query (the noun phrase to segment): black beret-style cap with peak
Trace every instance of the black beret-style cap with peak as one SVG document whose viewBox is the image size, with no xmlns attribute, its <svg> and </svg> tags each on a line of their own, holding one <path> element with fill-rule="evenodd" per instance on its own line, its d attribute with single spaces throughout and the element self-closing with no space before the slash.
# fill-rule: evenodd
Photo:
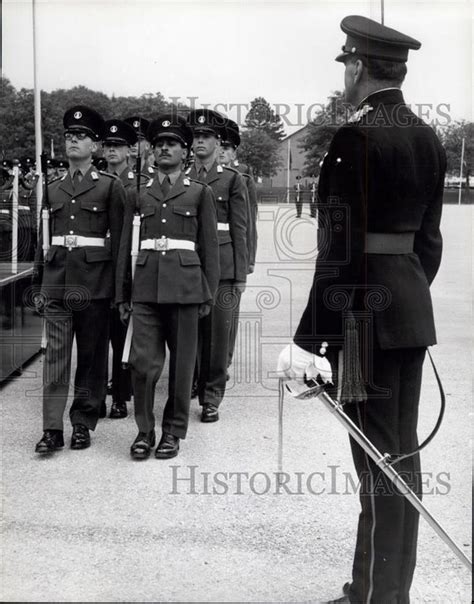
<svg viewBox="0 0 474 604">
<path fill-rule="evenodd" d="M 194 133 L 201 132 L 209 133 L 219 137 L 223 135 L 227 118 L 216 111 L 204 108 L 192 110 L 188 115 L 188 123 Z"/>
<path fill-rule="evenodd" d="M 240 136 L 239 127 L 237 123 L 229 118 L 226 118 L 226 122 L 224 126 L 223 131 L 221 135 L 221 143 L 226 143 L 231 145 L 237 148 L 240 144 L 241 141 Z"/>
<path fill-rule="evenodd" d="M 149 120 L 139 116 L 133 116 L 124 118 L 124 122 L 131 125 L 134 129 L 139 139 L 140 138 L 146 138 L 148 129 L 150 124 Z"/>
<path fill-rule="evenodd" d="M 340 25 L 343 32 L 347 34 L 346 42 L 342 47 L 343 52 L 336 57 L 335 61 L 344 62 L 348 56 L 358 56 L 375 59 L 398 62 L 407 62 L 409 49 L 417 50 L 421 47 L 421 43 L 415 39 L 363 16 L 352 15 L 344 18 Z"/>
<path fill-rule="evenodd" d="M 127 145 L 132 146 L 136 144 L 137 140 L 137 134 L 134 128 L 128 123 L 124 121 L 116 119 L 106 120 L 104 128 L 103 144 L 110 143 L 114 143 L 120 145 Z"/>
<path fill-rule="evenodd" d="M 171 138 L 179 141 L 182 145 L 188 149 L 191 147 L 193 140 L 193 133 L 185 118 L 175 113 L 163 113 L 158 116 L 156 120 L 152 121 L 148 130 L 147 138 L 152 145 L 160 138 Z"/>
<path fill-rule="evenodd" d="M 65 131 L 84 131 L 88 133 L 93 140 L 100 140 L 103 134 L 104 121 L 101 115 L 93 109 L 83 105 L 77 105 L 68 109 L 65 113 L 63 119 L 63 123 Z"/>
</svg>

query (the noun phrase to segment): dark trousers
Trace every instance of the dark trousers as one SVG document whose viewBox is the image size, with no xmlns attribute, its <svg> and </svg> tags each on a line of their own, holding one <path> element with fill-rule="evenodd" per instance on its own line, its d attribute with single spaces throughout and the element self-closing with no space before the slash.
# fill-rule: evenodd
<svg viewBox="0 0 474 604">
<path fill-rule="evenodd" d="M 132 392 L 131 381 L 131 373 L 129 368 L 122 368 L 122 357 L 124 344 L 128 327 L 121 322 L 119 312 L 117 308 L 112 308 L 110 316 L 110 340 L 112 347 L 112 397 L 115 402 L 122 402 L 130 401 Z"/>
<path fill-rule="evenodd" d="M 238 303 L 233 282 L 225 280 L 220 282 L 218 288 L 214 304 L 209 314 L 200 321 L 198 371 L 198 395 L 200 405 L 212 404 L 218 407 L 223 399 L 225 393 L 227 378 L 229 339 L 233 313 Z"/>
<path fill-rule="evenodd" d="M 72 344 L 75 335 L 77 351 L 77 365 L 74 383 L 74 397 L 70 412 L 70 420 L 73 425 L 82 424 L 94 431 L 99 415 L 100 405 L 105 393 L 106 355 L 108 344 L 108 317 L 110 305 L 109 299 L 84 301 L 84 308 L 80 308 L 80 303 L 52 299 L 48 301 L 45 310 L 47 344 L 44 363 L 43 414 L 43 429 L 63 430 L 63 416 L 67 401 L 71 369 Z"/>
<path fill-rule="evenodd" d="M 155 428 L 155 418 L 153 413 L 156 383 L 161 375 L 165 361 L 167 343 L 170 353 L 168 395 L 162 418 L 162 430 L 182 439 L 186 436 L 188 423 L 192 384 L 197 348 L 198 318 L 198 304 L 155 304 L 135 303 L 133 309 L 133 335 L 130 359 L 135 410 L 135 419 L 140 432 L 149 432 Z"/>
<path fill-rule="evenodd" d="M 303 202 L 304 201 L 300 200 L 301 201 L 295 200 L 295 204 L 296 208 L 297 217 L 301 217 L 303 206 Z"/>
<path fill-rule="evenodd" d="M 239 323 L 240 310 L 241 296 L 242 295 L 240 290 L 235 290 L 236 307 L 235 308 L 232 315 L 232 319 L 230 329 L 229 337 L 228 360 L 228 368 L 232 363 L 235 346 Z"/>
<path fill-rule="evenodd" d="M 358 527 L 350 594 L 351 601 L 378 604 L 407 604 L 415 567 L 419 514 L 407 499 L 401 495 L 391 482 L 351 437 L 351 446 L 354 463 L 361 485 L 360 495 L 361 509 Z M 382 453 L 407 453 L 418 447 L 417 432 L 418 408 L 420 394 L 423 362 L 425 354 L 424 348 L 397 350 L 374 350 L 372 364 L 372 383 L 368 389 L 368 400 L 360 403 L 347 403 L 343 409 Z M 399 463 L 394 466 L 417 495 L 421 498 L 420 458 L 418 454 Z M 387 389 L 385 394 L 379 389 Z"/>
</svg>

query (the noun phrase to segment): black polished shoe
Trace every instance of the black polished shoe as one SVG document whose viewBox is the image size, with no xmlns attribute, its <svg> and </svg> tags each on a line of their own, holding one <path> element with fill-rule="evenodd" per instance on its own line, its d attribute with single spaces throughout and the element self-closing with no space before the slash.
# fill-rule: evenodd
<svg viewBox="0 0 474 604">
<path fill-rule="evenodd" d="M 63 432 L 59 430 L 45 430 L 42 439 L 37 443 L 35 448 L 35 452 L 39 454 L 47 454 L 51 453 L 60 448 L 64 447 Z"/>
<path fill-rule="evenodd" d="M 208 423 L 215 422 L 219 420 L 218 408 L 212 404 L 204 404 L 202 408 L 201 422 Z"/>
<path fill-rule="evenodd" d="M 169 433 L 164 432 L 162 436 L 158 445 L 155 451 L 155 458 L 160 459 L 165 459 L 172 458 L 178 455 L 179 447 L 179 438 Z"/>
<path fill-rule="evenodd" d="M 148 458 L 151 452 L 151 450 L 155 445 L 156 440 L 155 431 L 153 430 L 148 433 L 143 432 L 139 432 L 137 436 L 132 444 L 130 449 L 130 453 L 133 459 L 138 460 L 142 460 Z"/>
<path fill-rule="evenodd" d="M 74 424 L 73 427 L 73 433 L 71 439 L 71 448 L 76 450 L 88 448 L 91 444 L 89 430 L 87 427 L 81 424 Z"/>
<path fill-rule="evenodd" d="M 127 417 L 128 413 L 127 410 L 127 406 L 125 402 L 117 401 L 113 401 L 111 408 L 109 417 L 118 419 Z"/>
<path fill-rule="evenodd" d="M 105 418 L 107 414 L 107 410 L 105 400 L 103 400 L 101 404 L 99 414 L 99 418 Z"/>
<path fill-rule="evenodd" d="M 107 384 L 106 394 L 109 396 L 113 395 L 112 394 L 112 381 L 109 381 Z"/>
<path fill-rule="evenodd" d="M 351 584 L 347 581 L 342 588 L 343 594 L 341 597 L 325 602 L 325 604 L 343 604 L 345 603 L 350 604 L 350 600 L 349 596 L 350 586 Z"/>
</svg>

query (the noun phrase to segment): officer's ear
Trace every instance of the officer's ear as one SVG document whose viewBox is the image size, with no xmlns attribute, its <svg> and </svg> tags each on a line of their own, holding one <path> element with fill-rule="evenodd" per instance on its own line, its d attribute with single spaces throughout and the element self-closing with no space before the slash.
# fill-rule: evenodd
<svg viewBox="0 0 474 604">
<path fill-rule="evenodd" d="M 181 156 L 182 161 L 186 161 L 189 155 L 188 148 L 184 146 L 181 146 L 182 150 L 182 158 Z"/>
<path fill-rule="evenodd" d="M 365 66 L 362 60 L 361 59 L 357 59 L 354 64 L 353 76 L 354 80 L 354 84 L 357 84 L 361 82 L 364 72 Z"/>
<path fill-rule="evenodd" d="M 96 153 L 99 148 L 99 145 L 101 145 L 101 143 L 93 141 L 91 143 L 91 150 L 92 154 Z"/>
</svg>

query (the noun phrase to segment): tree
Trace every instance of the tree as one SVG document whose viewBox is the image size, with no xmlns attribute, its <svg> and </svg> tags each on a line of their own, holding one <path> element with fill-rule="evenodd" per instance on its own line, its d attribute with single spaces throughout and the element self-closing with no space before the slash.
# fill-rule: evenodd
<svg viewBox="0 0 474 604">
<path fill-rule="evenodd" d="M 245 119 L 245 127 L 250 130 L 255 129 L 265 131 L 274 141 L 281 141 L 285 136 L 283 123 L 280 116 L 276 115 L 268 102 L 262 97 L 256 97 L 251 103 L 250 109 Z"/>
<path fill-rule="evenodd" d="M 68 90 L 58 89 L 51 92 L 41 92 L 42 133 L 44 149 L 49 156 L 52 140 L 56 157 L 61 157 L 64 153 L 63 130 L 63 115 L 67 108 L 79 103 L 96 109 L 106 120 L 115 117 L 122 118 L 133 115 L 140 115 L 150 120 L 155 119 L 159 113 L 171 109 L 172 105 L 166 101 L 160 92 L 143 94 L 139 97 L 109 97 L 104 93 L 92 90 L 84 86 L 77 86 Z M 2 78 L 0 94 L 0 131 L 1 155 L 10 159 L 18 159 L 24 156 L 35 157 L 34 102 L 33 90 L 27 89 L 16 90 L 7 78 Z"/>
<path fill-rule="evenodd" d="M 250 130 L 243 131 L 241 135 L 241 143 L 239 147 L 239 160 L 249 165 L 254 175 L 258 177 L 271 177 L 276 173 L 282 162 L 279 152 L 279 143 L 264 130 L 255 128 Z"/>
<path fill-rule="evenodd" d="M 328 103 L 320 110 L 316 113 L 315 117 L 308 125 L 308 131 L 307 135 L 301 144 L 301 148 L 306 151 L 306 155 L 303 176 L 319 175 L 320 169 L 320 164 L 328 150 L 329 146 L 336 131 L 347 119 L 349 107 L 343 100 L 343 93 L 340 91 L 335 91 L 329 98 Z"/>
<path fill-rule="evenodd" d="M 446 151 L 447 161 L 447 172 L 459 175 L 460 169 L 462 144 L 463 137 L 465 141 L 463 170 L 463 174 L 466 178 L 466 187 L 469 192 L 469 184 L 470 178 L 474 171 L 474 122 L 456 121 L 446 127 L 441 137 Z"/>
</svg>

